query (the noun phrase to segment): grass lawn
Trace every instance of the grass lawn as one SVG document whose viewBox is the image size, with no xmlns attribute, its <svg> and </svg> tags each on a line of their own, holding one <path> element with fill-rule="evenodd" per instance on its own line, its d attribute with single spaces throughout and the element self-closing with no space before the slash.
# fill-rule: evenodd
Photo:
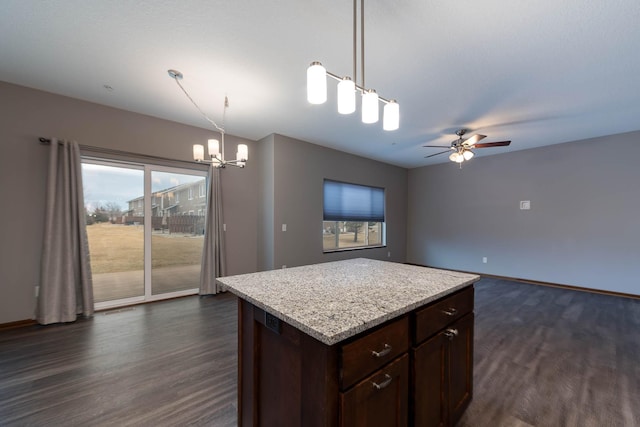
<svg viewBox="0 0 640 427">
<path fill-rule="evenodd" d="M 90 251 L 92 274 L 143 270 L 144 244 L 144 234 L 142 225 L 130 226 L 105 223 L 99 223 L 87 226 L 87 231 Z M 177 234 L 154 234 L 152 236 L 152 268 L 191 265 L 200 263 L 203 243 L 203 236 L 196 236 Z"/>
<path fill-rule="evenodd" d="M 339 247 L 342 248 L 365 246 L 365 233 L 360 230 L 357 241 L 354 241 L 354 232 L 341 232 L 339 236 Z M 325 250 L 330 249 L 335 249 L 335 234 L 323 234 L 323 246 Z M 369 233 L 369 245 L 381 244 L 376 232 L 372 230 Z"/>
</svg>

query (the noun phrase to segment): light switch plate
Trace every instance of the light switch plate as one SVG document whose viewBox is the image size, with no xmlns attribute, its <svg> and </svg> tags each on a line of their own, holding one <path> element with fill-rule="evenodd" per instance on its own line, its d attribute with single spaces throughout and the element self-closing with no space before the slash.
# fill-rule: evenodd
<svg viewBox="0 0 640 427">
<path fill-rule="evenodd" d="M 287 231 L 287 224 L 282 224 L 282 231 L 285 232 Z"/>
<path fill-rule="evenodd" d="M 524 201 L 520 201 L 520 210 L 530 210 L 531 208 L 531 202 L 528 200 Z"/>
</svg>

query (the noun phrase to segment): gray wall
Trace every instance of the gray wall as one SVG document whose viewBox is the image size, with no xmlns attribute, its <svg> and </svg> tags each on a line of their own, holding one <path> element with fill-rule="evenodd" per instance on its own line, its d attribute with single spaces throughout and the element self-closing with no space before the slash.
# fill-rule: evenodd
<svg viewBox="0 0 640 427">
<path fill-rule="evenodd" d="M 273 172 L 273 178 L 267 175 L 266 179 L 273 179 L 273 201 L 264 200 L 266 210 L 273 209 L 272 218 L 266 218 L 273 223 L 273 234 L 265 237 L 268 244 L 260 248 L 273 248 L 272 258 L 261 254 L 260 259 L 273 261 L 262 266 L 264 269 L 296 266 L 359 257 L 404 262 L 406 245 L 407 169 L 401 168 L 275 134 L 273 138 L 273 166 L 267 169 Z M 386 188 L 386 248 L 369 249 L 329 253 L 322 253 L 322 211 L 324 178 Z M 282 231 L 282 224 L 287 224 L 287 232 Z"/>
<path fill-rule="evenodd" d="M 259 141 L 258 149 L 259 161 L 258 173 L 260 178 L 259 185 L 259 209 L 258 238 L 258 270 L 263 271 L 273 269 L 274 261 L 274 156 L 274 135 L 269 135 Z"/>
<path fill-rule="evenodd" d="M 407 261 L 437 267 L 635 294 L 640 294 L 640 226 L 638 221 L 640 210 L 640 131 L 534 149 L 477 158 L 459 168 L 456 164 L 448 163 L 409 170 Z M 531 200 L 531 211 L 518 210 L 520 200 Z M 481 257 L 488 257 L 488 262 L 484 265 Z"/>
<path fill-rule="evenodd" d="M 190 160 L 192 143 L 201 143 L 211 136 L 211 131 L 184 125 L 0 82 L 0 324 L 33 318 L 35 305 L 34 288 L 39 282 L 40 260 L 44 219 L 45 182 L 47 170 L 47 148 L 37 142 L 39 136 L 73 139 L 84 145 L 120 150 L 133 153 L 146 154 L 186 161 Z M 252 153 L 256 152 L 257 143 L 228 136 L 227 152 L 235 152 L 235 145 L 241 142 L 249 144 L 250 160 L 245 169 L 227 168 L 222 173 L 225 221 L 227 225 L 227 265 L 229 274 L 257 271 L 258 187 L 258 166 L 251 161 Z"/>
</svg>

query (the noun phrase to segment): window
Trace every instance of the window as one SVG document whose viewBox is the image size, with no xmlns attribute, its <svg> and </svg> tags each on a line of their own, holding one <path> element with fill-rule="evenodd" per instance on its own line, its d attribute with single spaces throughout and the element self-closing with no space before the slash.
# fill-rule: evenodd
<svg viewBox="0 0 640 427">
<path fill-rule="evenodd" d="M 188 190 L 188 200 L 192 200 L 193 198 L 193 187 L 189 187 Z"/>
<path fill-rule="evenodd" d="M 325 180 L 323 191 L 323 252 L 329 252 L 350 249 L 380 247 L 385 245 L 385 198 L 384 189 L 375 187 Z"/>
<path fill-rule="evenodd" d="M 200 184 L 199 187 L 199 196 L 200 198 L 205 197 L 205 184 Z"/>
</svg>

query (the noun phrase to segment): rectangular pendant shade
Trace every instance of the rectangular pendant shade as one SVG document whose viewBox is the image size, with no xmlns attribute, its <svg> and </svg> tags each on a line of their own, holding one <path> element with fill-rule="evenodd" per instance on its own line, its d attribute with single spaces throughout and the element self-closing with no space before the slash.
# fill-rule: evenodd
<svg viewBox="0 0 640 427">
<path fill-rule="evenodd" d="M 216 139 L 209 139 L 208 142 L 208 146 L 209 156 L 214 157 L 218 156 L 219 154 L 219 141 Z"/>
<path fill-rule="evenodd" d="M 399 127 L 399 104 L 393 100 L 385 105 L 383 112 L 383 129 L 387 131 L 397 130 Z"/>
<path fill-rule="evenodd" d="M 199 144 L 194 144 L 193 147 L 193 156 L 195 161 L 203 161 L 204 159 L 204 146 Z"/>
<path fill-rule="evenodd" d="M 355 84 L 350 78 L 346 77 L 338 83 L 337 88 L 337 92 L 338 112 L 341 114 L 350 114 L 355 112 L 356 106 L 356 89 Z"/>
<path fill-rule="evenodd" d="M 377 93 L 373 89 L 363 93 L 362 98 L 362 123 L 376 123 L 379 118 L 379 102 Z"/>
<path fill-rule="evenodd" d="M 318 62 L 312 62 L 307 71 L 307 98 L 309 103 L 314 104 L 321 104 L 327 101 L 327 80 L 326 69 Z"/>
<path fill-rule="evenodd" d="M 384 222 L 384 189 L 329 180 L 324 180 L 323 197 L 324 202 L 323 209 L 323 221 L 357 221 Z"/>
<path fill-rule="evenodd" d="M 248 146 L 245 144 L 239 144 L 237 148 L 237 159 L 243 161 L 249 160 L 248 159 Z"/>
</svg>

